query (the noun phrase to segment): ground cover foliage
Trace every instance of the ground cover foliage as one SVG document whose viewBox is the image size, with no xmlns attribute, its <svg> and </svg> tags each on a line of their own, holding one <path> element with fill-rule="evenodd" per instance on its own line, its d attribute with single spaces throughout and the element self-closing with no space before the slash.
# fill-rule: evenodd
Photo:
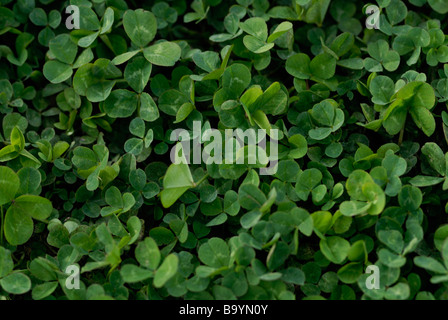
<svg viewBox="0 0 448 320">
<path fill-rule="evenodd" d="M 36 0 L 1 1 L 0 13 L 0 195 L 1 217 L 0 250 L 0 297 L 7 299 L 340 299 L 446 299 L 448 278 L 448 152 L 448 41 L 446 35 L 448 4 L 445 0 L 377 0 L 378 12 L 368 16 L 365 1 L 335 0 L 173 0 L 157 1 L 89 0 L 70 1 Z M 169 137 L 176 128 L 192 131 L 195 120 L 205 129 L 278 129 L 279 161 L 275 175 L 259 175 L 260 164 L 171 164 L 170 152 L 176 143 Z M 380 273 L 379 289 L 368 289 L 366 267 L 376 265 Z M 70 5 L 79 7 L 79 29 L 68 29 L 66 22 L 77 23 L 65 10 Z M 69 289 L 67 279 L 77 267 L 81 271 L 79 289 Z M 380 29 L 366 29 L 366 18 L 379 20 Z"/>
</svg>

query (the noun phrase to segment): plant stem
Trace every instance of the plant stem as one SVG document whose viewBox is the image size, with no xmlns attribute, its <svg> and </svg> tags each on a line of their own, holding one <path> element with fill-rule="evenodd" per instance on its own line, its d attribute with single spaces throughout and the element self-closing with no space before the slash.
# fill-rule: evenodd
<svg viewBox="0 0 448 320">
<path fill-rule="evenodd" d="M 405 127 L 404 125 L 400 132 L 399 138 L 398 145 L 401 146 L 403 142 L 405 129 Z"/>
<path fill-rule="evenodd" d="M 128 81 L 125 79 L 117 79 L 119 80 L 115 80 L 117 84 L 120 83 L 125 83 Z"/>
<path fill-rule="evenodd" d="M 214 111 L 203 111 L 200 113 L 204 116 L 211 117 L 218 117 L 219 115 Z"/>
<path fill-rule="evenodd" d="M 209 176 L 208 172 L 205 176 L 204 174 L 204 178 L 203 176 L 198 182 L 194 184 L 194 187 L 197 187 L 206 180 Z"/>
<path fill-rule="evenodd" d="M 4 215 L 3 206 L 0 206 L 0 245 L 3 245 L 3 241 L 4 225 Z"/>
<path fill-rule="evenodd" d="M 406 116 L 403 126 L 400 132 L 399 138 L 398 145 L 401 146 L 403 142 L 405 130 L 407 120 L 407 116 Z"/>
</svg>

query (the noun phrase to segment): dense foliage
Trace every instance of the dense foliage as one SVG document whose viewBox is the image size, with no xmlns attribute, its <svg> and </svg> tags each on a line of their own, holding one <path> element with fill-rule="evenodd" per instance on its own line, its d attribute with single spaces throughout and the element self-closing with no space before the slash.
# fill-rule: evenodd
<svg viewBox="0 0 448 320">
<path fill-rule="evenodd" d="M 0 163 L 0 297 L 7 299 L 444 299 L 448 298 L 448 152 L 448 51 L 447 24 L 448 2 L 444 0 L 375 0 L 380 11 L 369 16 L 364 0 L 157 0 L 144 2 L 117 0 L 0 0 Z M 265 164 L 209 163 L 172 164 L 170 153 L 177 143 L 170 138 L 176 128 L 191 131 L 199 120 L 202 129 L 251 129 L 278 130 L 278 166 L 274 175 L 258 174 Z M 376 265 L 380 273 L 379 289 L 368 289 L 366 267 Z M 67 287 L 67 280 L 80 268 L 80 289 Z M 379 29 L 366 28 L 366 19 L 379 19 Z M 74 11 L 65 11 L 70 4 L 79 9 L 79 29 Z"/>
</svg>

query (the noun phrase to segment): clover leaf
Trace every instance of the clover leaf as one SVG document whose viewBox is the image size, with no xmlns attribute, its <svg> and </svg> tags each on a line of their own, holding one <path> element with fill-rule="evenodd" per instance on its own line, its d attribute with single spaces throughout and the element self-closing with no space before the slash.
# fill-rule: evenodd
<svg viewBox="0 0 448 320">
<path fill-rule="evenodd" d="M 367 172 L 360 170 L 356 170 L 350 174 L 350 175 L 346 185 L 347 191 L 351 197 L 351 201 L 346 201 L 341 204 L 340 210 L 343 215 L 350 216 L 354 216 L 363 214 L 378 215 L 383 211 L 386 202 L 386 198 L 383 190 L 374 182 L 372 178 Z"/>
<path fill-rule="evenodd" d="M 367 49 L 371 57 L 364 60 L 364 65 L 367 70 L 371 72 L 381 72 L 385 69 L 388 71 L 395 71 L 399 67 L 400 63 L 400 55 L 395 51 L 390 49 L 389 45 L 386 41 L 382 40 L 377 41 L 369 44 Z"/>
<path fill-rule="evenodd" d="M 22 195 L 16 198 L 16 195 L 20 187 L 20 178 L 11 168 L 1 166 L 0 169 L 1 182 L 0 187 L 2 196 L 0 196 L 0 205 L 3 206 L 9 203 L 9 206 L 4 217 L 4 225 L 2 222 L 1 238 L 5 237 L 10 244 L 15 246 L 24 244 L 30 239 L 33 233 L 33 219 L 44 221 L 51 215 L 53 208 L 52 204 L 48 199 L 33 195 Z M 3 216 L 3 207 L 2 214 Z"/>
</svg>

